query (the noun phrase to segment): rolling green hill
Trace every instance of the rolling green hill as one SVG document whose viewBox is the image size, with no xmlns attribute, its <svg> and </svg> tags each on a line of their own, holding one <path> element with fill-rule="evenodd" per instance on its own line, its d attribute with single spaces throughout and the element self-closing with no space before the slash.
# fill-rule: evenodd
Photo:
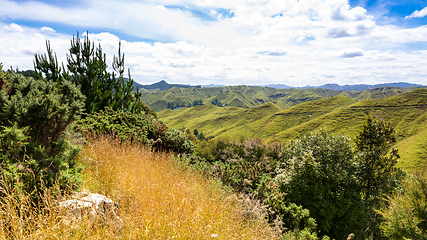
<svg viewBox="0 0 427 240">
<path fill-rule="evenodd" d="M 339 91 L 323 89 L 276 89 L 267 87 L 245 86 L 229 86 L 225 87 L 203 88 L 173 88 L 163 91 L 144 93 L 141 100 L 150 106 L 156 112 L 167 109 L 169 103 L 174 103 L 175 106 L 191 106 L 194 100 L 202 100 L 203 104 L 210 104 L 215 98 L 226 106 L 232 106 L 245 108 L 249 108 L 261 105 L 268 102 L 274 103 L 283 109 L 308 101 L 321 99 L 341 94 L 344 91 Z"/>
<path fill-rule="evenodd" d="M 175 109 L 181 107 L 191 107 L 195 101 L 199 101 L 203 104 L 208 104 L 215 100 L 221 102 L 223 106 L 232 106 L 245 108 L 249 108 L 261 105 L 265 103 L 270 102 L 275 104 L 282 109 L 286 109 L 298 104 L 314 100 L 318 100 L 339 95 L 343 95 L 351 98 L 357 101 L 369 99 L 378 99 L 392 96 L 413 90 L 414 88 L 383 87 L 374 89 L 370 89 L 362 91 L 347 91 L 323 89 L 319 88 L 299 89 L 278 89 L 266 87 L 248 86 L 229 86 L 225 87 L 220 87 L 208 88 L 204 87 L 182 88 L 175 87 L 162 91 L 148 91 L 144 92 L 141 100 L 150 106 L 154 111 L 158 112 L 167 109 Z"/>
<path fill-rule="evenodd" d="M 268 103 L 249 109 L 245 109 L 237 107 L 220 107 L 210 104 L 197 106 L 189 108 L 182 108 L 178 110 L 165 110 L 159 113 L 159 117 L 162 121 L 167 122 L 169 126 L 179 129 L 186 128 L 194 130 L 195 129 L 200 129 L 207 136 L 218 136 L 230 132 L 237 132 L 233 129 L 245 125 L 271 115 L 282 110 L 273 103 Z M 240 131 L 239 136 L 256 137 L 256 135 Z"/>
<path fill-rule="evenodd" d="M 412 91 L 385 98 L 357 101 L 347 96 L 339 95 L 323 99 L 305 102 L 283 110 L 273 103 L 268 103 L 248 109 L 233 107 L 218 107 L 211 104 L 176 110 L 166 110 L 158 113 L 159 118 L 170 126 L 176 128 L 187 128 L 192 130 L 196 129 L 203 132 L 205 136 L 236 138 L 244 137 L 251 138 L 257 137 L 272 141 L 284 141 L 296 138 L 301 135 L 322 128 L 332 132 L 354 138 L 360 129 L 368 113 L 391 122 L 397 131 L 398 142 L 397 147 L 402 148 L 401 153 L 403 157 L 402 164 L 407 167 L 424 164 L 426 154 L 427 132 L 427 89 L 421 88 Z"/>
</svg>

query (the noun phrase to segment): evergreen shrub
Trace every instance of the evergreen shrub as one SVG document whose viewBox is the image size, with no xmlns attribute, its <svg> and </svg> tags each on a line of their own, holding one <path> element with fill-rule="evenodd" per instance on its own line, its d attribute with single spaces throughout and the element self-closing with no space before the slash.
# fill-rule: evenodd
<svg viewBox="0 0 427 240">
<path fill-rule="evenodd" d="M 58 184 L 62 189 L 73 188 L 77 187 L 79 182 L 79 170 L 75 160 L 79 150 L 68 142 L 63 135 L 69 124 L 82 112 L 85 98 L 74 84 L 66 80 L 59 84 L 51 81 L 35 80 L 10 71 L 6 76 L 2 76 L 2 82 L 0 90 L 0 167 L 3 173 L 2 178 L 10 184 L 21 189 L 35 197 L 42 186 L 49 187 Z"/>
<path fill-rule="evenodd" d="M 172 151 L 176 153 L 184 153 L 188 154 L 193 152 L 195 147 L 186 134 L 176 129 L 168 128 L 165 124 L 149 115 L 141 113 L 139 114 L 119 110 L 115 111 L 110 108 L 106 108 L 106 109 L 85 117 L 77 121 L 74 130 L 82 133 L 86 135 L 95 134 L 100 134 L 115 135 L 122 141 L 127 140 L 139 142 L 158 151 Z"/>
</svg>

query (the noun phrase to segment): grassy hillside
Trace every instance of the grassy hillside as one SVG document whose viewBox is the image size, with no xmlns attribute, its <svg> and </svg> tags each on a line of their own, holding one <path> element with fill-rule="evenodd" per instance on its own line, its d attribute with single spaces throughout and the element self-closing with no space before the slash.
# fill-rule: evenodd
<svg viewBox="0 0 427 240">
<path fill-rule="evenodd" d="M 379 88 L 363 90 L 364 91 L 347 91 L 342 93 L 342 94 L 352 98 L 357 101 L 363 100 L 374 99 L 378 99 L 385 98 L 397 95 L 403 93 L 411 91 L 416 89 L 419 87 L 398 88 L 400 87 L 379 87 Z"/>
<path fill-rule="evenodd" d="M 314 100 L 318 100 L 338 95 L 343 95 L 351 98 L 357 101 L 368 99 L 378 99 L 392 96 L 406 92 L 415 88 L 400 88 L 384 87 L 375 89 L 371 89 L 363 91 L 350 91 L 346 92 L 338 90 L 332 90 L 316 88 L 317 89 L 276 89 L 267 87 L 245 86 L 230 86 L 226 87 L 204 88 L 174 88 L 163 91 L 149 92 L 144 93 L 141 99 L 151 107 L 156 112 L 164 110 L 172 103 L 176 106 L 191 106 L 194 100 L 200 100 L 205 104 L 210 104 L 215 98 L 225 106 L 232 106 L 245 108 L 249 108 L 261 105 L 265 103 L 270 102 L 275 104 L 283 110 L 298 104 Z"/>
<path fill-rule="evenodd" d="M 226 106 L 232 106 L 245 108 L 249 108 L 269 102 L 274 103 L 283 109 L 285 109 L 300 103 L 337 95 L 343 92 L 339 91 L 320 89 L 277 89 L 265 87 L 245 86 L 228 86 L 226 87 L 204 88 L 191 88 L 187 89 L 181 88 L 173 88 L 168 90 L 148 93 L 143 94 L 141 100 L 150 106 L 155 111 L 160 111 L 166 109 L 169 103 L 182 104 L 187 106 L 195 100 L 202 100 L 204 104 L 209 104 L 216 98 Z"/>
<path fill-rule="evenodd" d="M 354 137 L 365 119 L 366 115 L 371 114 L 391 122 L 396 129 L 398 134 L 398 139 L 401 140 L 405 138 L 416 134 L 427 126 L 426 112 L 427 102 L 427 89 L 419 89 L 391 97 L 382 99 L 360 101 L 347 107 L 335 110 L 317 118 L 288 130 L 277 134 L 273 139 L 284 139 L 295 136 L 297 132 L 306 132 L 314 130 L 319 127 L 325 127 L 330 131 L 346 135 L 350 137 Z"/>
<path fill-rule="evenodd" d="M 402 157 L 401 166 L 406 169 L 427 169 L 427 126 L 425 129 L 410 137 L 403 139 L 397 143 L 395 147 L 399 150 L 399 152 Z"/>
<path fill-rule="evenodd" d="M 163 153 L 154 153 L 141 146 L 120 144 L 107 138 L 101 138 L 86 146 L 81 155 L 82 162 L 87 165 L 85 172 L 84 184 L 91 192 L 102 194 L 119 203 L 121 216 L 123 224 L 119 231 L 116 224 L 100 224 L 91 217 L 87 217 L 71 223 L 64 218 L 58 215 L 57 204 L 52 193 L 46 192 L 43 198 L 45 205 L 41 208 L 36 206 L 21 192 L 11 189 L 1 180 L 0 187 L 3 193 L 8 194 L 0 203 L 0 222 L 9 224 L 0 227 L 0 239 L 279 239 L 278 235 L 269 226 L 261 213 L 257 214 L 255 205 L 241 204 L 250 202 L 226 191 L 201 175 L 177 163 L 171 155 Z M 100 217 L 100 223 L 105 220 Z M 248 212 L 254 213 L 249 217 Z"/>
<path fill-rule="evenodd" d="M 159 118 L 163 121 L 168 123 L 168 126 L 179 129 L 186 128 L 193 130 L 196 129 L 201 130 L 205 136 L 217 136 L 230 131 L 235 133 L 237 132 L 232 130 L 240 126 L 244 126 L 253 122 L 280 111 L 282 110 L 276 105 L 272 103 L 267 103 L 250 109 L 246 109 L 235 107 L 220 107 L 210 104 L 197 106 L 190 108 L 182 108 L 178 110 L 165 110 L 159 113 Z M 245 132 L 238 132 L 236 135 L 246 137 L 255 137 L 256 135 Z"/>
<path fill-rule="evenodd" d="M 323 128 L 331 132 L 354 138 L 360 129 L 368 114 L 374 115 L 391 122 L 396 129 L 399 142 L 397 146 L 401 148 L 403 159 L 402 164 L 408 166 L 425 162 L 426 151 L 424 143 L 427 135 L 427 89 L 421 88 L 390 97 L 378 99 L 365 100 L 357 102 L 353 99 L 343 95 L 298 104 L 285 110 L 281 110 L 277 105 L 269 103 L 249 109 L 244 109 L 233 107 L 220 108 L 212 105 L 207 105 L 181 109 L 176 111 L 168 110 L 159 113 L 159 118 L 172 127 L 181 128 L 197 129 L 207 136 L 218 136 L 232 138 L 245 137 L 249 138 L 258 137 L 271 141 L 284 141 L 296 138 L 303 134 Z M 390 89 L 384 89 L 383 95 L 392 94 L 402 90 Z M 381 94 L 379 91 L 370 93 Z"/>
<path fill-rule="evenodd" d="M 334 97 L 303 103 L 282 111 L 276 104 L 268 103 L 253 108 L 247 109 L 232 107 L 219 107 L 211 105 L 198 106 L 190 108 L 184 108 L 177 110 L 166 110 L 158 113 L 160 119 L 165 122 L 170 126 L 178 129 L 185 128 L 201 130 L 207 136 L 218 136 L 235 138 L 242 137 L 252 138 L 257 137 L 266 139 L 274 137 L 276 134 L 305 123 L 330 112 L 336 109 L 342 108 L 355 102 L 346 96 L 339 95 Z"/>
</svg>

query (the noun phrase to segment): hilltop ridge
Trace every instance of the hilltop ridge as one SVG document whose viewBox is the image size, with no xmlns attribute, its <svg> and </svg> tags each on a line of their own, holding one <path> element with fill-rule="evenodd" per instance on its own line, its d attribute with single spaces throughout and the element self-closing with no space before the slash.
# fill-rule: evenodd
<svg viewBox="0 0 427 240">
<path fill-rule="evenodd" d="M 183 107 L 189 107 L 202 104 L 209 104 L 213 102 L 220 107 L 233 106 L 245 108 L 249 108 L 261 105 L 268 102 L 274 103 L 284 110 L 297 104 L 314 100 L 318 100 L 338 95 L 345 95 L 357 101 L 368 99 L 375 99 L 393 96 L 402 93 L 412 90 L 419 87 L 409 87 L 405 88 L 399 87 L 382 87 L 360 91 L 351 90 L 353 91 L 336 90 L 320 88 L 298 88 L 279 89 L 270 87 L 252 86 L 247 86 L 243 85 L 237 86 L 215 87 L 190 87 L 188 84 L 185 88 L 177 87 L 171 87 L 175 85 L 162 82 L 158 84 L 169 88 L 163 91 L 157 90 L 150 90 L 144 91 L 141 100 L 151 107 L 154 111 L 158 112 L 167 109 L 177 109 Z M 156 87 L 158 85 L 153 85 L 152 88 Z"/>
</svg>

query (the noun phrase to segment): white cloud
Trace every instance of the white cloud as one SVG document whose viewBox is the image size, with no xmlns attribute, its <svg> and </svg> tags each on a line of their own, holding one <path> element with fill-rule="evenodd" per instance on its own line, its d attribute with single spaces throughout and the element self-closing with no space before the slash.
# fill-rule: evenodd
<svg viewBox="0 0 427 240">
<path fill-rule="evenodd" d="M 55 30 L 53 28 L 49 27 L 43 27 L 42 26 L 41 31 L 51 32 L 55 32 Z"/>
<path fill-rule="evenodd" d="M 94 28 L 107 29 L 119 33 L 163 41 L 154 43 L 122 41 L 122 50 L 125 54 L 125 61 L 135 79 L 146 84 L 164 79 L 169 82 L 195 84 L 248 84 L 281 83 L 291 85 L 313 85 L 322 84 L 336 80 L 343 84 L 388 82 L 393 81 L 411 81 L 426 84 L 427 75 L 424 70 L 427 60 L 425 52 L 397 50 L 403 45 L 425 41 L 427 26 L 406 29 L 398 26 L 391 25 L 379 26 L 363 7 L 351 8 L 347 0 L 271 0 L 267 1 L 251 0 L 158 0 L 154 4 L 149 1 L 103 1 L 99 0 L 85 1 L 80 5 L 59 7 L 33 1 L 21 2 L 0 0 L 0 20 L 8 19 L 8 24 L 0 24 L 1 60 L 7 66 L 17 66 L 21 69 L 31 69 L 33 53 L 45 53 L 45 40 L 49 39 L 60 61 L 64 61 L 72 36 L 58 33 L 60 29 L 54 29 L 45 23 L 65 24 L 80 29 Z M 90 40 L 101 44 L 109 59 L 117 53 L 119 37 L 110 32 L 89 33 Z M 11 23 L 16 21 L 41 21 L 47 26 L 37 29 Z M 204 11 L 218 21 L 207 21 L 190 11 Z M 223 9 L 234 14 L 232 18 L 223 14 Z M 168 4 L 179 8 L 168 8 Z"/>
<path fill-rule="evenodd" d="M 426 16 L 427 16 L 427 7 L 423 8 L 422 10 L 418 11 L 419 10 L 414 11 L 411 15 L 405 17 L 405 19 L 416 18 L 422 18 Z"/>
<path fill-rule="evenodd" d="M 4 26 L 3 29 L 11 33 L 24 33 L 24 29 L 20 26 L 14 23 L 11 24 L 7 26 Z"/>
<path fill-rule="evenodd" d="M 33 62 L 34 54 L 42 54 L 46 52 L 46 40 L 50 39 L 52 49 L 57 52 L 58 60 L 60 62 L 65 60 L 65 54 L 69 47 L 70 37 L 65 35 L 57 34 L 51 31 L 47 31 L 40 29 L 24 27 L 13 23 L 11 24 L 2 24 L 0 21 L 0 40 L 1 44 L 0 51 L 0 60 L 4 65 L 6 67 L 12 66 L 14 68 L 19 67 L 19 69 L 33 69 Z"/>
</svg>

